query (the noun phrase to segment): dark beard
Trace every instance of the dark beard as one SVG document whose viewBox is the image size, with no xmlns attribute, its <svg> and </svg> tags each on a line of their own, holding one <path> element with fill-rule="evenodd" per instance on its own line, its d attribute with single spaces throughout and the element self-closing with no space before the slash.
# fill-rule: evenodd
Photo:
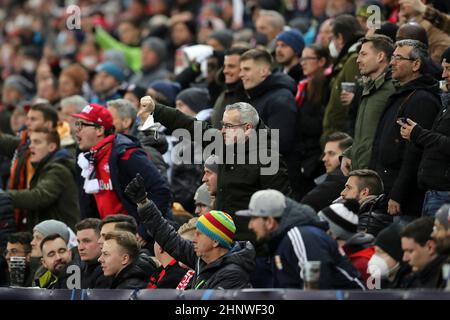
<svg viewBox="0 0 450 320">
<path fill-rule="evenodd" d="M 444 237 L 446 238 L 441 238 L 436 240 L 436 250 L 439 255 L 450 255 L 450 237 Z"/>
</svg>

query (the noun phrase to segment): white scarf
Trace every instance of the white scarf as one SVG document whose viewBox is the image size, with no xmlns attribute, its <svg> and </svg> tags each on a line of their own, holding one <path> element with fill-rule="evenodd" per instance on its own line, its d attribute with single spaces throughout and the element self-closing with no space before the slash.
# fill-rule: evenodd
<svg viewBox="0 0 450 320">
<path fill-rule="evenodd" d="M 93 163 L 90 162 L 86 157 L 86 155 L 91 154 L 88 152 L 86 153 L 81 153 L 79 154 L 77 163 L 78 165 L 82 170 L 81 174 L 84 179 L 85 177 L 84 186 L 83 184 L 84 191 L 88 194 L 94 194 L 99 192 L 100 190 L 100 186 L 98 180 L 99 179 L 95 179 L 95 168 Z M 90 177 L 94 177 L 92 180 Z"/>
</svg>

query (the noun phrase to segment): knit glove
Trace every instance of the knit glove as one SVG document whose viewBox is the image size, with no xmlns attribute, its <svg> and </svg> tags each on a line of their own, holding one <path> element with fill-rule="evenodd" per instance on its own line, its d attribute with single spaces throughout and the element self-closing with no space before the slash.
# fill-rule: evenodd
<svg viewBox="0 0 450 320">
<path fill-rule="evenodd" d="M 133 202 L 137 204 L 142 202 L 147 199 L 147 193 L 145 187 L 144 179 L 142 177 L 139 173 L 137 173 L 135 178 L 132 179 L 125 189 L 125 193 Z"/>
</svg>

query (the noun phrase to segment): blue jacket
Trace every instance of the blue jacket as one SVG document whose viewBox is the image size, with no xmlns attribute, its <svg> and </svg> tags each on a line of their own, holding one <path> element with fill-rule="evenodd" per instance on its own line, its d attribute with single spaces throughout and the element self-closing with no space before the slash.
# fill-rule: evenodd
<svg viewBox="0 0 450 320">
<path fill-rule="evenodd" d="M 111 154 L 108 162 L 110 168 L 111 180 L 113 188 L 128 213 L 135 218 L 138 223 L 140 234 L 146 239 L 150 239 L 143 226 L 141 226 L 136 206 L 125 194 L 124 191 L 129 182 L 139 173 L 144 178 L 146 189 L 148 196 L 157 206 L 164 215 L 168 213 L 171 200 L 170 189 L 167 180 L 163 178 L 156 167 L 147 157 L 147 155 L 136 138 L 121 134 L 117 134 L 114 140 Z M 81 218 L 95 217 L 99 219 L 99 215 L 94 197 L 84 192 L 83 186 L 84 180 L 79 173 L 80 189 L 80 202 Z M 135 149 L 126 157 L 124 157 L 125 152 L 130 149 Z"/>
<path fill-rule="evenodd" d="M 365 287 L 359 279 L 359 274 L 353 267 L 348 259 L 339 252 L 337 244 L 326 232 L 328 228 L 328 224 L 319 220 L 314 211 L 309 207 L 295 202 L 286 197 L 286 208 L 282 216 L 279 227 L 272 236 L 269 242 L 269 246 L 272 259 L 272 269 L 274 281 L 274 287 L 283 288 L 303 288 L 304 285 L 302 271 L 304 265 L 306 261 L 321 261 L 320 280 L 320 289 L 364 289 Z"/>
</svg>

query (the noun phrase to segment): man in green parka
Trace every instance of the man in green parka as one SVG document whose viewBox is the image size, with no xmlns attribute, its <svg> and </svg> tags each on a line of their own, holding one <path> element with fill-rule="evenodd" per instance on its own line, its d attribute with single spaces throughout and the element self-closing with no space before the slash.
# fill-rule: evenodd
<svg viewBox="0 0 450 320">
<path fill-rule="evenodd" d="M 29 189 L 17 190 L 9 190 L 8 192 L 11 196 L 14 208 L 26 209 L 27 229 L 31 231 L 35 225 L 42 221 L 50 219 L 55 219 L 63 222 L 72 228 L 80 219 L 77 185 L 75 179 L 75 163 L 70 154 L 64 149 L 60 149 L 60 139 L 57 132 L 46 128 L 41 128 L 33 131 L 30 136 L 30 158 L 32 166 L 35 168 L 35 173 L 30 182 Z"/>
</svg>

